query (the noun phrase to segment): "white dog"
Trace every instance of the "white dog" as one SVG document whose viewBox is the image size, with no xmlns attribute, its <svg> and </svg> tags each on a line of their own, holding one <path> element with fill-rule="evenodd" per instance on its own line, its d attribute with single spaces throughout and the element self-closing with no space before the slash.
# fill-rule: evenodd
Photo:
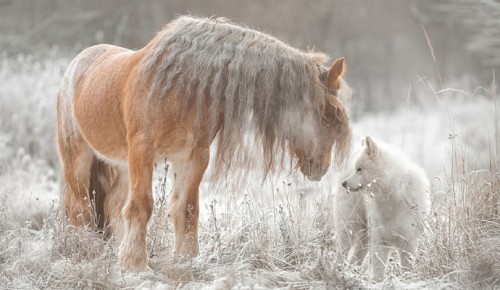
<svg viewBox="0 0 500 290">
<path fill-rule="evenodd" d="M 362 263 L 368 250 L 370 250 L 371 277 L 376 280 L 380 280 L 384 277 L 385 267 L 391 250 L 399 250 L 401 261 L 403 267 L 408 267 L 417 250 L 417 239 L 423 232 L 423 220 L 430 211 L 430 205 L 429 182 L 423 169 L 414 164 L 398 150 L 388 145 L 374 140 L 370 137 L 366 137 L 361 151 L 349 169 L 340 176 L 341 186 L 336 196 L 336 219 L 337 239 L 340 246 L 345 250 L 352 246 L 348 260 L 352 262 Z"/>
</svg>

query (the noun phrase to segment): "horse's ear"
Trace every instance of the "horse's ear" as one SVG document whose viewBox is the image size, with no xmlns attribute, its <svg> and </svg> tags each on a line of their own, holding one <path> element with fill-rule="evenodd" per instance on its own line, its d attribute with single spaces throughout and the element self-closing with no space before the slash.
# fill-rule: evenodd
<svg viewBox="0 0 500 290">
<path fill-rule="evenodd" d="M 345 71 L 345 60 L 343 57 L 338 59 L 334 62 L 330 68 L 327 73 L 327 79 L 326 77 L 327 82 L 326 85 L 331 88 L 336 89 L 336 90 L 340 88 L 340 79 L 343 75 Z"/>
</svg>

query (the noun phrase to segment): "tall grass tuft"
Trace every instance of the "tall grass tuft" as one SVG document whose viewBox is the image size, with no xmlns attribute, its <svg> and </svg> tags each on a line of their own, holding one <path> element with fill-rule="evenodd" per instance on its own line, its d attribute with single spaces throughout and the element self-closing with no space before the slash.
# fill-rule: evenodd
<svg viewBox="0 0 500 290">
<path fill-rule="evenodd" d="M 475 164 L 467 164 L 477 160 L 468 155 L 467 148 L 457 141 L 456 135 L 452 132 L 449 137 L 451 145 L 451 164 L 445 184 L 444 201 L 434 205 L 433 215 L 428 225 L 428 232 L 423 242 L 421 262 L 417 268 L 417 272 L 423 277 L 444 277 L 450 280 L 462 289 L 497 289 L 500 285 L 500 182 L 498 126 L 500 119 L 496 105 L 496 86 L 494 80 L 489 91 L 494 105 L 495 121 L 493 136 L 493 141 L 487 153 L 488 160 L 484 169 L 474 170 L 468 169 L 476 167 Z"/>
</svg>

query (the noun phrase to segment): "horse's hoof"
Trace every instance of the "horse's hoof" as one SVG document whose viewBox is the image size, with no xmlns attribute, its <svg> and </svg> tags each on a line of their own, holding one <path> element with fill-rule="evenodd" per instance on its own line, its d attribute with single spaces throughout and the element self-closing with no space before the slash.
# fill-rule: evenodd
<svg viewBox="0 0 500 290">
<path fill-rule="evenodd" d="M 150 272 L 153 273 L 153 271 L 149 266 L 147 262 L 136 263 L 132 263 L 130 260 L 126 259 L 124 261 L 120 261 L 118 264 L 119 267 L 121 272 L 131 272 L 142 273 L 146 273 Z"/>
</svg>

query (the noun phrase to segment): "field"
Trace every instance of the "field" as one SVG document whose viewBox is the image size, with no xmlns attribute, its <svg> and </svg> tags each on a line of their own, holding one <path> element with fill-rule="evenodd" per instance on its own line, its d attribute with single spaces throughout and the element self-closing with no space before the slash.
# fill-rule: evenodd
<svg viewBox="0 0 500 290">
<path fill-rule="evenodd" d="M 433 213 L 426 223 L 426 234 L 421 238 L 418 258 L 411 272 L 402 272 L 396 263 L 390 265 L 388 274 L 383 282 L 375 283 L 368 279 L 366 267 L 349 266 L 337 251 L 333 221 L 333 197 L 336 193 L 338 171 L 333 169 L 319 182 L 309 182 L 295 171 L 289 170 L 269 176 L 263 183 L 259 171 L 243 170 L 213 184 L 206 175 L 201 187 L 200 256 L 188 262 L 174 263 L 170 255 L 173 242 L 172 230 L 165 217 L 165 210 L 171 191 L 172 175 L 167 164 L 157 164 L 154 182 L 155 210 L 149 225 L 148 247 L 153 273 L 133 274 L 120 272 L 116 265 L 116 246 L 113 240 L 105 240 L 89 228 L 80 237 L 66 230 L 59 203 L 59 171 L 55 140 L 55 101 L 59 84 L 70 59 L 62 57 L 55 50 L 44 56 L 21 55 L 16 57 L 0 56 L 0 200 L 0 289 L 108 289 L 127 288 L 150 289 L 467 289 L 500 289 L 500 115 L 495 83 L 485 88 L 462 88 L 459 82 L 452 89 L 434 88 L 423 79 L 417 88 L 410 87 L 402 105 L 397 109 L 359 117 L 353 120 L 354 133 L 361 136 L 370 135 L 400 147 L 417 163 L 426 169 L 432 184 Z M 351 106 L 356 105 L 355 94 Z"/>
</svg>

